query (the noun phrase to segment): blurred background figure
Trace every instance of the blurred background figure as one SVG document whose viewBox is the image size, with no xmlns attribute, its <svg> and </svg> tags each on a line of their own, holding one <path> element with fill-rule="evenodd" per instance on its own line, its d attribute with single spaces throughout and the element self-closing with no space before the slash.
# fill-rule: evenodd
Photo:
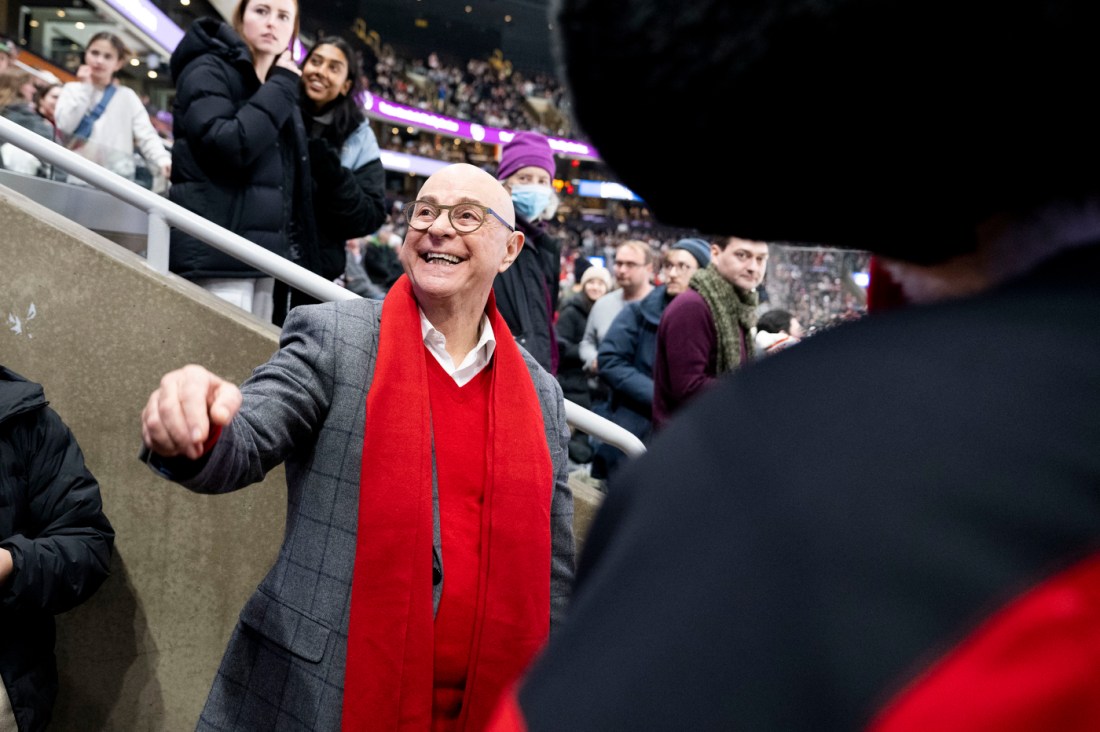
<svg viewBox="0 0 1100 732">
<path fill-rule="evenodd" d="M 756 351 L 758 355 L 764 355 L 782 350 L 800 342 L 804 335 L 803 328 L 797 319 L 788 311 L 783 309 L 774 308 L 760 315 L 757 321 L 757 330 L 755 338 Z"/>
<path fill-rule="evenodd" d="M 665 309 L 675 298 L 686 290 L 694 274 L 708 265 L 711 259 L 709 244 L 701 238 L 685 238 L 676 242 L 665 255 L 661 271 L 667 283 L 653 288 L 641 301 L 627 303 L 615 318 L 600 344 L 598 352 L 599 377 L 609 388 L 608 418 L 645 442 L 652 430 L 652 409 L 654 390 L 653 367 L 656 356 L 658 327 Z M 610 478 L 625 455 L 619 449 L 606 444 L 600 444 L 593 458 L 592 475 Z"/>
<path fill-rule="evenodd" d="M 69 147 L 88 159 L 129 180 L 135 180 L 136 167 L 134 159 L 135 146 L 148 163 L 150 170 L 160 176 L 160 189 L 171 174 L 171 156 L 150 122 L 148 113 L 135 92 L 117 82 L 114 76 L 131 57 L 129 50 L 118 36 L 105 31 L 93 35 L 84 54 L 84 62 L 77 71 L 78 81 L 68 83 L 63 86 L 55 107 L 55 126 L 69 141 Z"/>
<path fill-rule="evenodd" d="M 386 296 L 387 289 L 374 284 L 362 264 L 362 249 L 368 245 L 361 239 L 349 239 L 346 243 L 346 253 L 344 274 L 336 279 L 337 283 L 363 297 L 382 300 Z"/>
<path fill-rule="evenodd" d="M 767 243 L 720 235 L 711 241 L 711 263 L 692 277 L 686 290 L 664 313 L 658 330 L 654 377 L 653 421 L 655 429 L 660 429 L 672 415 L 698 394 L 713 384 L 717 377 L 751 362 L 755 352 L 752 331 L 756 324 L 757 290 L 765 275 L 769 251 Z"/>
<path fill-rule="evenodd" d="M 61 92 L 62 86 L 59 82 L 55 84 L 49 84 L 40 86 L 36 91 L 33 102 L 35 110 L 42 118 L 49 122 L 54 132 L 54 137 L 56 140 L 58 134 L 56 126 L 55 115 L 57 103 Z"/>
<path fill-rule="evenodd" d="M 552 185 L 555 174 L 555 159 L 547 138 L 535 132 L 517 132 L 512 140 L 503 145 L 497 176 L 511 195 L 516 217 L 516 229 L 524 233 L 525 241 L 517 259 L 506 271 L 498 275 L 494 283 L 497 306 L 518 343 L 526 349 L 544 369 L 553 374 L 557 372 L 559 356 L 554 328 L 553 317 L 558 308 L 558 276 L 560 265 L 561 243 L 551 233 L 546 223 L 556 212 L 558 200 Z"/>
<path fill-rule="evenodd" d="M 584 369 L 590 378 L 592 410 L 607 418 L 609 392 L 605 383 L 598 378 L 598 351 L 600 343 L 617 315 L 627 303 L 641 300 L 652 290 L 653 284 L 655 253 L 647 242 L 637 239 L 624 240 L 614 249 L 612 271 L 616 286 L 595 304 L 589 314 L 579 350 Z M 608 476 L 594 472 L 593 477 L 603 481 Z"/>
<path fill-rule="evenodd" d="M 611 273 L 604 267 L 589 264 L 580 276 L 578 292 L 568 296 L 562 304 L 556 328 L 560 359 L 557 377 L 565 398 L 585 408 L 591 408 L 590 377 L 584 368 L 580 353 L 580 346 L 589 314 L 595 302 L 607 294 L 612 282 Z M 569 444 L 569 460 L 577 467 L 590 463 L 593 453 L 593 447 L 586 433 L 574 431 Z"/>
<path fill-rule="evenodd" d="M 11 67 L 18 55 L 18 46 L 11 40 L 0 36 L 0 71 Z"/>
<path fill-rule="evenodd" d="M 0 115 L 48 139 L 54 139 L 51 125 L 37 113 L 27 96 L 28 90 L 33 98 L 35 88 L 31 74 L 14 66 L 10 66 L 0 71 Z M 3 143 L 0 147 L 4 169 L 29 175 L 46 176 L 49 170 L 38 158 L 10 143 Z"/>
</svg>

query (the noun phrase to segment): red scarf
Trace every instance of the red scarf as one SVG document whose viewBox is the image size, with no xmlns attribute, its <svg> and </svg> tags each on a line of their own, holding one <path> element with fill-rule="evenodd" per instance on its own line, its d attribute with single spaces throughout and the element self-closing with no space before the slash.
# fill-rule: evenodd
<svg viewBox="0 0 1100 732">
<path fill-rule="evenodd" d="M 408 279 L 403 275 L 392 287 L 383 304 L 375 377 L 367 395 L 358 523 L 343 703 L 343 729 L 422 732 L 431 726 L 433 677 L 433 602 L 432 559 L 433 525 L 431 424 L 426 358 L 432 358 L 422 341 L 418 308 Z M 553 476 L 540 405 L 526 365 L 490 293 L 486 311 L 497 340 L 491 368 L 488 463 L 482 523 L 477 609 L 460 729 L 474 731 L 484 728 L 500 694 L 519 676 L 547 638 L 549 629 L 550 511 Z"/>
</svg>

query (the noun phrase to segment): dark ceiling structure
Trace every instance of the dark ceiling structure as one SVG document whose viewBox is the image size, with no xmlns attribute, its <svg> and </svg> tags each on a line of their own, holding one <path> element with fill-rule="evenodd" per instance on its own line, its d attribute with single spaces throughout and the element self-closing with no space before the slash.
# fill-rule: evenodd
<svg viewBox="0 0 1100 732">
<path fill-rule="evenodd" d="M 302 18 L 303 31 L 310 35 L 322 32 L 351 37 L 376 34 L 381 43 L 391 45 L 401 54 L 425 59 L 432 50 L 445 59 L 460 62 L 470 58 L 487 58 L 497 50 L 518 70 L 552 73 L 556 71 L 552 51 L 548 0 L 330 0 L 305 7 Z"/>
</svg>

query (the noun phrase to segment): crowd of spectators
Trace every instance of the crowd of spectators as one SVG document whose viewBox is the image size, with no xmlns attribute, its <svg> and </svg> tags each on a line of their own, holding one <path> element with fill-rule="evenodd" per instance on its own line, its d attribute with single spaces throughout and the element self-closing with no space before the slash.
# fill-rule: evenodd
<svg viewBox="0 0 1100 732">
<path fill-rule="evenodd" d="M 363 79 L 364 86 L 373 94 L 397 103 L 432 111 L 444 115 L 493 127 L 538 131 L 550 136 L 571 137 L 573 133 L 566 104 L 564 89 L 556 79 L 545 73 L 523 73 L 498 57 L 468 60 L 464 67 L 445 64 L 435 52 L 425 59 L 401 59 L 390 46 L 384 46 L 374 66 L 374 73 Z"/>
<path fill-rule="evenodd" d="M 792 244 L 772 244 L 768 269 L 764 285 L 770 306 L 787 310 L 811 333 L 851 320 L 857 319 L 866 313 L 866 289 L 854 278 L 861 273 L 866 274 L 869 269 L 870 254 L 863 251 L 830 249 L 821 247 Z"/>
</svg>

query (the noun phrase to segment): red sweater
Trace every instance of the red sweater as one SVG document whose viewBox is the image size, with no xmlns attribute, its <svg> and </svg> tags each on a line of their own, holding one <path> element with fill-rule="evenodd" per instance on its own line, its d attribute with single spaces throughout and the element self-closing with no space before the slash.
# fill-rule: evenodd
<svg viewBox="0 0 1100 732">
<path fill-rule="evenodd" d="M 442 597 L 434 625 L 434 657 L 433 732 L 456 730 L 465 688 L 476 612 L 481 542 L 481 523 L 486 467 L 489 398 L 492 370 L 491 365 L 463 387 L 459 387 L 434 358 L 428 357 L 428 379 L 438 481 L 441 540 L 446 565 Z"/>
</svg>

